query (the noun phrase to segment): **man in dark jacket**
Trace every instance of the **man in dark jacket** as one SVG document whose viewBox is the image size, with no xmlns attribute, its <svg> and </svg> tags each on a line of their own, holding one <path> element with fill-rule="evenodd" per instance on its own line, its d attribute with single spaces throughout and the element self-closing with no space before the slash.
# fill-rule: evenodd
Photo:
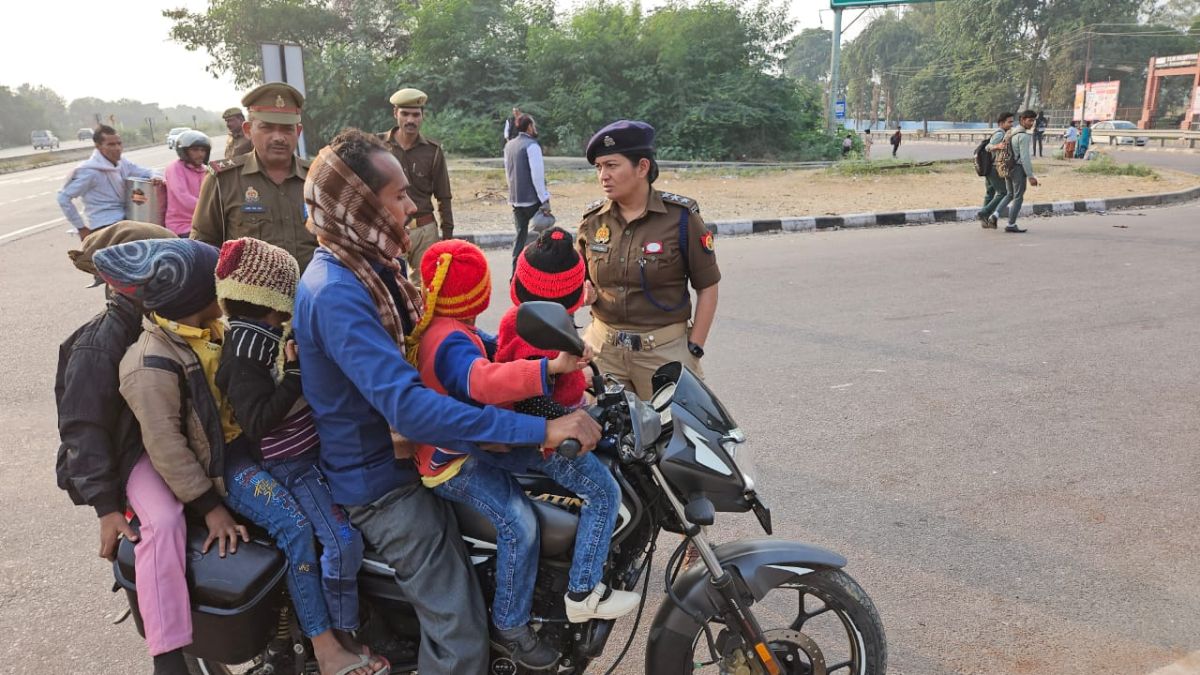
<svg viewBox="0 0 1200 675">
<path fill-rule="evenodd" d="M 133 467 L 144 451 L 138 423 L 119 392 L 118 366 L 128 347 L 135 342 L 142 330 L 142 308 L 127 296 L 114 293 L 103 311 L 75 331 L 60 347 L 55 389 L 61 443 L 56 462 L 57 482 L 75 504 L 92 506 L 100 522 L 100 556 L 110 560 L 114 559 L 119 535 L 135 541 L 137 537 L 124 518 L 125 484 Z M 85 241 L 81 250 L 68 253 L 76 267 L 89 274 L 96 274 L 91 255 L 107 246 L 143 239 L 175 237 L 171 232 L 160 226 L 130 221 L 123 221 L 96 232 Z"/>
</svg>

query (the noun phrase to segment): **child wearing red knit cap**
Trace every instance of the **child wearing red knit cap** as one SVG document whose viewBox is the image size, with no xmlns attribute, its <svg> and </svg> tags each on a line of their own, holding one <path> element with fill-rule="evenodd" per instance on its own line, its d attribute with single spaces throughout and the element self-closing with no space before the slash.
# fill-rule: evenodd
<svg viewBox="0 0 1200 675">
<path fill-rule="evenodd" d="M 544 455 L 536 448 L 515 448 L 505 454 L 481 451 L 467 455 L 428 445 L 417 446 L 416 462 L 425 484 L 444 498 L 468 505 L 487 517 L 497 529 L 496 589 L 491 611 L 495 639 L 519 664 L 535 670 L 553 667 L 561 656 L 529 626 L 539 547 L 537 520 L 529 500 L 512 474 L 533 466 L 583 499 L 565 605 L 569 622 L 617 618 L 635 609 L 640 597 L 635 593 L 608 589 L 601 581 L 620 502 L 620 490 L 610 471 L 591 453 L 570 460 L 555 453 Z M 550 396 L 554 389 L 553 378 L 580 371 L 589 361 L 566 354 L 496 363 L 488 357 L 494 352 L 494 339 L 475 327 L 475 318 L 487 308 L 491 293 L 491 275 L 482 250 L 460 239 L 435 243 L 422 258 L 421 275 L 427 294 L 424 316 L 408 341 L 410 359 L 416 366 L 426 387 L 471 404 L 511 406 L 527 399 Z"/>
</svg>

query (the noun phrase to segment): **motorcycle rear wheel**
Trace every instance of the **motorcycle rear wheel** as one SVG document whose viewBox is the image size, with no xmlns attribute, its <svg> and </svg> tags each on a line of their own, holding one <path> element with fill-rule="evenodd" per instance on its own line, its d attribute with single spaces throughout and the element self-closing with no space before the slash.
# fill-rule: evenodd
<svg viewBox="0 0 1200 675">
<path fill-rule="evenodd" d="M 769 646 L 788 675 L 886 675 L 887 647 L 882 621 L 872 601 L 854 579 L 841 570 L 828 569 L 813 572 L 792 579 L 774 588 L 750 608 L 765 633 Z M 749 657 L 734 647 L 721 648 L 722 643 L 733 645 L 718 618 L 708 623 L 721 654 L 719 660 L 727 668 L 736 672 L 738 665 L 747 664 Z M 699 629 L 694 640 L 694 664 L 708 665 L 693 671 L 688 663 L 687 672 L 718 673 L 718 665 L 712 663 L 704 631 Z"/>
</svg>

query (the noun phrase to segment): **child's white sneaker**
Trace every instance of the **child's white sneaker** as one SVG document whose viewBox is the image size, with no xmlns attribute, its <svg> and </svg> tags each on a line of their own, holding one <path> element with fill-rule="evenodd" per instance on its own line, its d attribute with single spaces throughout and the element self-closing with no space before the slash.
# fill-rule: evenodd
<svg viewBox="0 0 1200 675">
<path fill-rule="evenodd" d="M 640 595 L 634 592 L 609 589 L 602 582 L 583 600 L 576 601 L 571 599 L 569 595 L 564 596 L 567 620 L 571 623 L 581 623 L 596 619 L 608 620 L 623 616 L 634 610 L 640 602 Z"/>
</svg>

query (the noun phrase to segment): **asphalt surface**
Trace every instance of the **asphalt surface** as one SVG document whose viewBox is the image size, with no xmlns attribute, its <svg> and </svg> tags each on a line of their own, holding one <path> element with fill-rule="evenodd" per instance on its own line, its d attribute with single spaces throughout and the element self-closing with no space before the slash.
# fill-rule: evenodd
<svg viewBox="0 0 1200 675">
<path fill-rule="evenodd" d="M 70 228 L 56 201 L 57 194 L 78 162 L 72 162 L 36 169 L 0 175 L 0 247 L 10 241 L 47 229 L 63 231 Z M 125 152 L 123 157 L 140 165 L 161 170 L 170 162 L 178 158 L 174 150 L 166 148 L 165 143 L 153 147 Z M 213 138 L 213 158 L 219 158 L 223 155 L 225 139 Z M 81 200 L 76 200 L 76 206 L 82 212 L 83 208 Z"/>
<path fill-rule="evenodd" d="M 1115 162 L 1141 164 L 1157 168 L 1168 169 L 1200 174 L 1200 152 L 1166 152 L 1151 150 L 1123 149 L 1114 149 L 1106 145 L 1095 147 L 1112 156 Z M 944 159 L 970 159 L 977 144 L 969 143 L 930 141 L 903 142 L 898 153 L 898 158 L 922 161 Z M 873 157 L 877 159 L 890 155 L 890 145 L 877 143 L 873 150 Z M 1048 143 L 1045 150 L 1049 153 L 1050 147 Z"/>
<path fill-rule="evenodd" d="M 1199 204 L 1161 209 L 1028 220 L 1029 235 L 1008 235 L 960 224 L 724 239 L 716 246 L 724 274 L 719 315 L 704 364 L 709 381 L 758 450 L 761 492 L 774 511 L 775 536 L 831 548 L 849 558 L 848 570 L 871 594 L 887 626 L 892 674 L 931 675 L 958 673 L 1114 674 L 1149 673 L 1200 649 L 1199 523 L 1200 360 Z M 1 427 L 0 471 L 0 673 L 149 673 L 143 647 L 131 625 L 110 626 L 125 600 L 110 593 L 111 569 L 96 557 L 96 520 L 88 508 L 73 508 L 53 480 L 56 433 L 52 389 L 58 342 L 102 307 L 101 293 L 69 265 L 64 252 L 75 243 L 57 227 L 0 242 Z M 647 628 L 661 596 L 661 573 L 655 570 L 646 616 L 620 673 L 640 673 Z M 751 515 L 721 516 L 713 536 L 718 540 L 761 535 Z M 632 622 L 624 620 L 595 671 L 603 673 Z M 500 290 L 480 324 L 493 328 L 507 302 Z M 507 253 L 489 253 L 499 290 L 507 276 Z M 0 214 L 0 233 L 21 227 L 11 206 Z"/>
<path fill-rule="evenodd" d="M 34 149 L 32 145 L 26 145 L 7 148 L 0 150 L 0 158 L 7 158 L 46 153 L 53 151 L 50 149 Z M 60 147 L 56 150 L 65 150 L 87 147 L 94 145 L 91 140 L 83 141 L 72 139 L 60 139 Z"/>
</svg>

